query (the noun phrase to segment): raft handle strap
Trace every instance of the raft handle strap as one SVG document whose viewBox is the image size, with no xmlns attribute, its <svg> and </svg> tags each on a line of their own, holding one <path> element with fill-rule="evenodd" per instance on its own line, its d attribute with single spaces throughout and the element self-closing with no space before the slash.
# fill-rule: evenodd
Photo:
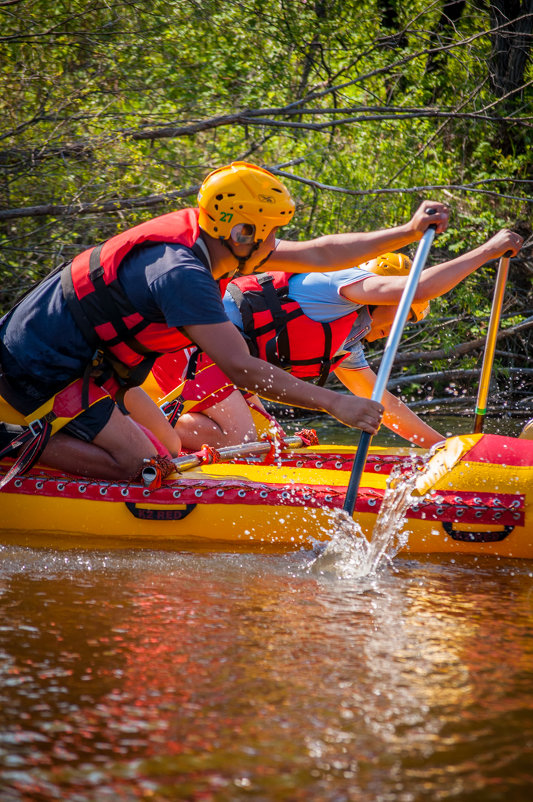
<svg viewBox="0 0 533 802">
<path fill-rule="evenodd" d="M 454 540 L 465 542 L 487 543 L 492 542 L 498 542 L 504 540 L 514 529 L 514 525 L 505 525 L 502 530 L 494 531 L 479 531 L 457 530 L 453 530 L 453 522 L 444 522 L 443 520 L 442 525 L 446 533 L 451 536 Z"/>
</svg>

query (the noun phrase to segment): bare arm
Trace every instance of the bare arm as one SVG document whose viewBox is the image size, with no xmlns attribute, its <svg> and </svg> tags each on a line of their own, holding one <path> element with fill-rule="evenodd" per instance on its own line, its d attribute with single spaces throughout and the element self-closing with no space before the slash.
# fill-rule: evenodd
<svg viewBox="0 0 533 802">
<path fill-rule="evenodd" d="M 217 324 L 190 326 L 186 328 L 187 335 L 207 353 L 230 379 L 239 387 L 274 401 L 309 409 L 321 410 L 330 414 L 345 425 L 357 427 L 374 435 L 378 430 L 383 409 L 382 405 L 367 399 L 352 397 L 304 382 L 295 378 L 288 373 L 250 355 L 243 338 L 231 322 Z"/>
<path fill-rule="evenodd" d="M 513 256 L 519 251 L 523 241 L 522 237 L 514 232 L 504 229 L 480 246 L 450 261 L 426 268 L 422 273 L 415 296 L 415 301 L 427 301 L 445 294 L 477 269 L 489 261 L 498 257 L 510 250 Z M 376 305 L 394 304 L 398 303 L 408 278 L 375 275 L 346 286 L 341 289 L 341 295 L 355 303 L 364 303 Z"/>
<path fill-rule="evenodd" d="M 383 418 L 383 422 L 391 431 L 416 445 L 428 448 L 446 438 L 442 435 L 425 423 L 407 406 L 399 399 L 386 390 L 383 397 L 383 403 L 385 410 Z M 350 391 L 366 397 L 371 397 L 377 375 L 368 367 L 357 370 L 345 369 L 341 366 L 335 370 L 335 374 Z"/>
<path fill-rule="evenodd" d="M 393 251 L 420 239 L 430 225 L 437 225 L 437 234 L 445 231 L 448 224 L 449 212 L 447 207 L 440 202 L 424 201 L 408 223 L 390 229 L 368 232 L 333 234 L 302 242 L 282 240 L 265 264 L 265 270 L 288 271 L 297 273 L 330 271 L 348 268 L 386 252 Z M 436 210 L 432 216 L 427 213 L 429 209 Z"/>
</svg>

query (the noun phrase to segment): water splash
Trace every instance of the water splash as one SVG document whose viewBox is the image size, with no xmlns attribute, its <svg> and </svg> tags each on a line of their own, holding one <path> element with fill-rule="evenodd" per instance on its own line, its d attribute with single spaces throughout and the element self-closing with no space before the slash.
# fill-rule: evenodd
<svg viewBox="0 0 533 802">
<path fill-rule="evenodd" d="M 404 528 L 407 518 L 406 514 L 408 509 L 415 500 L 412 495 L 416 483 L 417 473 L 402 474 L 396 469 L 389 477 L 380 510 L 373 529 L 371 540 L 366 538 L 357 522 L 350 517 L 344 510 L 330 510 L 330 526 L 328 533 L 330 541 L 316 545 L 314 558 L 308 567 L 309 571 L 318 575 L 333 575 L 340 578 L 350 579 L 364 577 L 376 572 L 380 564 L 385 559 L 389 564 L 395 555 L 406 545 L 410 533 Z"/>
</svg>

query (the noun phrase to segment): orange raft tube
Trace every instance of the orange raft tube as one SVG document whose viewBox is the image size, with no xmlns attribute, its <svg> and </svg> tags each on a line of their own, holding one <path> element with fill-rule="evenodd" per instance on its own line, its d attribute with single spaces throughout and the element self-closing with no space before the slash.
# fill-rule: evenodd
<svg viewBox="0 0 533 802">
<path fill-rule="evenodd" d="M 141 483 L 111 482 L 69 477 L 38 466 L 25 475 L 11 480 L 0 493 L 1 543 L 60 548 L 137 547 L 203 551 L 259 552 L 296 550 L 330 538 L 331 509 L 342 509 L 355 448 L 325 445 L 282 452 L 276 464 L 266 464 L 259 458 L 239 458 L 232 462 L 204 465 L 170 477 L 158 490 L 150 490 Z M 365 536 L 370 539 L 391 471 L 395 468 L 404 473 L 417 472 L 417 495 L 408 511 L 404 531 L 410 533 L 403 552 L 484 554 L 533 559 L 533 443 L 529 440 L 485 434 L 450 437 L 426 463 L 428 453 L 416 448 L 370 448 L 353 515 Z M 0 477 L 10 468 L 8 462 L 0 464 Z"/>
</svg>

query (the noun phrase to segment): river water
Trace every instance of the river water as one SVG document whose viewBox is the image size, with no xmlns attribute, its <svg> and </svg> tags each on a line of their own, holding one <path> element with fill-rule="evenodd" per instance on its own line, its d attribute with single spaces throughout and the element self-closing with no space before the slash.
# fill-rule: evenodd
<svg viewBox="0 0 533 802">
<path fill-rule="evenodd" d="M 395 558 L 367 577 L 349 579 L 342 570 L 319 571 L 312 552 L 279 555 L 192 554 L 160 551 L 57 551 L 0 546 L 0 802 L 135 800 L 317 800 L 327 802 L 446 800 L 530 802 L 533 797 L 533 561 L 467 557 Z"/>
</svg>

